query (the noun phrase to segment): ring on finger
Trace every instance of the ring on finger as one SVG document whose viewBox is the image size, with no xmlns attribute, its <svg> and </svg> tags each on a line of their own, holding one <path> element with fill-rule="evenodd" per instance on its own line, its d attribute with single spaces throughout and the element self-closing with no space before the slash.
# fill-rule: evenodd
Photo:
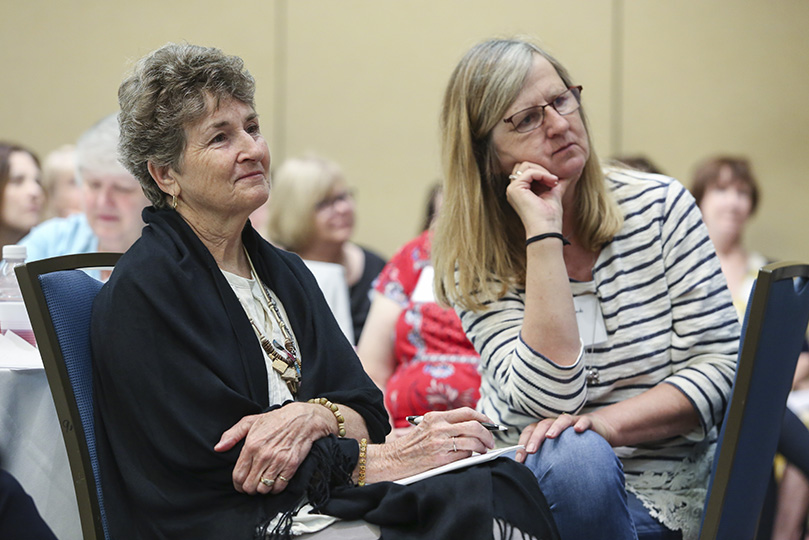
<svg viewBox="0 0 809 540">
<path fill-rule="evenodd" d="M 517 179 L 517 175 L 513 174 L 512 174 L 508 176 L 509 180 L 513 181 Z"/>
<path fill-rule="evenodd" d="M 268 487 L 272 487 L 275 482 L 275 480 L 266 478 L 262 476 L 260 479 L 260 483 Z"/>
<path fill-rule="evenodd" d="M 289 481 L 283 476 L 279 474 L 280 475 L 277 475 L 276 479 L 279 479 L 283 481 L 284 482 L 288 483 Z"/>
<path fill-rule="evenodd" d="M 456 441 L 455 443 L 455 438 L 454 436 L 452 437 L 451 438 L 453 446 L 453 452 L 457 452 Z"/>
</svg>

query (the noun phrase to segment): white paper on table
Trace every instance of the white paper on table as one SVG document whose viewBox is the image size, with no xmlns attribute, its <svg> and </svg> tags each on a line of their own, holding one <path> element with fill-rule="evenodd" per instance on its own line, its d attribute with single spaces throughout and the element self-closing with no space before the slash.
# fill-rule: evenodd
<svg viewBox="0 0 809 540">
<path fill-rule="evenodd" d="M 4 335 L 0 335 L 0 368 L 7 369 L 21 370 L 30 369 L 43 369 L 43 364 L 38 349 L 9 329 Z"/>
<path fill-rule="evenodd" d="M 505 454 L 512 453 L 519 449 L 524 448 L 523 444 L 507 447 L 491 450 L 484 454 L 474 454 L 467 458 L 463 459 L 402 479 L 395 481 L 396 484 L 406 485 L 451 471 L 490 461 Z"/>
</svg>

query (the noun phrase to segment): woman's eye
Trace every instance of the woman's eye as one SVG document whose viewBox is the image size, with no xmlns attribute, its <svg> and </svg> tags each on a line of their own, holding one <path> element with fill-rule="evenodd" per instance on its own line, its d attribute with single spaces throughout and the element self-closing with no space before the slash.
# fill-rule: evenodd
<svg viewBox="0 0 809 540">
<path fill-rule="evenodd" d="M 534 125 L 538 122 L 541 117 L 539 111 L 531 111 L 526 113 L 520 120 L 518 124 L 519 127 L 528 127 Z"/>
<path fill-rule="evenodd" d="M 225 134 L 221 133 L 213 137 L 210 142 L 214 144 L 217 144 L 225 141 L 226 139 Z"/>
</svg>

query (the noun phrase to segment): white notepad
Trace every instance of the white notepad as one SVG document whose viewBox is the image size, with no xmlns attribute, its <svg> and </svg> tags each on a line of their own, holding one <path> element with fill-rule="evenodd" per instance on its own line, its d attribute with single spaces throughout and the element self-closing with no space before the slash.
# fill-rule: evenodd
<svg viewBox="0 0 809 540">
<path fill-rule="evenodd" d="M 406 485 L 451 471 L 471 466 L 479 463 L 483 463 L 504 455 L 513 454 L 518 449 L 524 448 L 523 444 L 491 450 L 484 454 L 474 454 L 470 457 L 453 462 L 394 482 L 402 485 Z"/>
</svg>

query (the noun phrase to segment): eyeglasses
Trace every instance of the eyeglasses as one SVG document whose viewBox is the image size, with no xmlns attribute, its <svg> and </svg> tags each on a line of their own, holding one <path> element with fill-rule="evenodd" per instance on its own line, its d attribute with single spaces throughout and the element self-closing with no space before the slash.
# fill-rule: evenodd
<svg viewBox="0 0 809 540">
<path fill-rule="evenodd" d="M 352 202 L 354 197 L 354 190 L 345 190 L 333 196 L 325 198 L 318 202 L 315 207 L 316 211 L 320 211 L 333 208 L 338 202 Z"/>
<path fill-rule="evenodd" d="M 545 107 L 551 107 L 559 114 L 563 116 L 571 114 L 580 108 L 580 97 L 582 86 L 574 86 L 556 97 L 549 103 L 545 105 L 539 105 L 522 110 L 503 120 L 506 123 L 511 123 L 517 132 L 522 133 L 526 133 L 541 127 L 545 117 Z"/>
</svg>

